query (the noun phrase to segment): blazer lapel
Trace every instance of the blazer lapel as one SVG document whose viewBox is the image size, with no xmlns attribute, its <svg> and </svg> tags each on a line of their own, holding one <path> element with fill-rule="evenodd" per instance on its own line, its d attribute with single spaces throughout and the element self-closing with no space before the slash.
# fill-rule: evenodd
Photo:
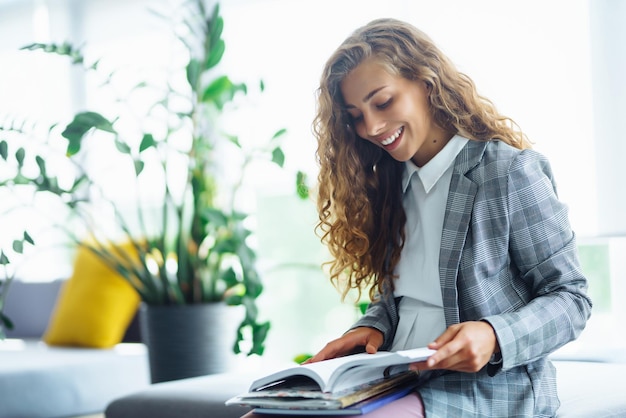
<svg viewBox="0 0 626 418">
<path fill-rule="evenodd" d="M 447 327 L 460 322 L 460 317 L 458 299 L 458 292 L 456 283 L 461 255 L 468 233 L 474 201 L 478 188 L 477 184 L 466 177 L 466 173 L 480 162 L 487 143 L 470 140 L 455 159 L 454 167 L 447 201 L 443 227 L 439 263 L 439 268 L 445 319 Z"/>
</svg>

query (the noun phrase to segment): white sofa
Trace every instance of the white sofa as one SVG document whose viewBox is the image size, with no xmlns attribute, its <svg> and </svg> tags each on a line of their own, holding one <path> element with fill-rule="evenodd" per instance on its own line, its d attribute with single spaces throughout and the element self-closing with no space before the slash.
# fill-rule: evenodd
<svg viewBox="0 0 626 418">
<path fill-rule="evenodd" d="M 7 331 L 8 339 L 0 342 L 0 418 L 66 418 L 101 413 L 112 400 L 149 387 L 150 379 L 146 348 L 143 344 L 135 342 L 121 343 L 111 349 L 95 349 L 47 346 L 41 340 L 63 281 L 59 280 L 54 282 L 36 283 L 13 281 L 6 300 L 5 312 L 15 324 L 15 330 Z"/>
</svg>

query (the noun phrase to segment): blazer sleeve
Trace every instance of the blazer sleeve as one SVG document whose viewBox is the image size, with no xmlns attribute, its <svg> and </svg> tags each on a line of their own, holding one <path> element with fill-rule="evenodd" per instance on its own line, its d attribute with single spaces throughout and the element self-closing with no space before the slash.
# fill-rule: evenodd
<svg viewBox="0 0 626 418">
<path fill-rule="evenodd" d="M 397 301 L 392 292 L 387 290 L 374 302 L 370 303 L 365 313 L 350 329 L 361 327 L 368 327 L 376 329 L 383 333 L 384 338 L 383 343 L 379 350 L 389 350 L 393 342 L 398 323 Z"/>
<path fill-rule="evenodd" d="M 578 337 L 591 313 L 591 301 L 587 295 L 587 281 L 580 269 L 575 238 L 568 220 L 567 207 L 558 199 L 549 164 L 546 159 L 534 151 L 528 150 L 519 153 L 510 166 L 507 178 L 507 212 L 510 238 L 509 249 L 511 260 L 518 272 L 515 279 L 524 281 L 525 288 L 530 289 L 530 301 L 516 311 L 485 317 L 495 330 L 502 356 L 502 368 L 506 370 L 544 357 L 558 348 Z"/>
</svg>

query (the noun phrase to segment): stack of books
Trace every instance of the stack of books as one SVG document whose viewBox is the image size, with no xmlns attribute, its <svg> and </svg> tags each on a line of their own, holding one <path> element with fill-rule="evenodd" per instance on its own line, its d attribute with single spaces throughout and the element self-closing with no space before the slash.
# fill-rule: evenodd
<svg viewBox="0 0 626 418">
<path fill-rule="evenodd" d="M 418 381 L 416 373 L 409 369 L 409 364 L 426 360 L 434 351 L 427 348 L 418 348 L 395 352 L 378 352 L 374 354 L 360 353 L 319 362 L 300 365 L 280 370 L 253 381 L 248 392 L 227 400 L 226 405 L 238 405 L 253 408 L 255 413 L 281 415 L 362 415 L 404 396 L 415 390 Z"/>
</svg>

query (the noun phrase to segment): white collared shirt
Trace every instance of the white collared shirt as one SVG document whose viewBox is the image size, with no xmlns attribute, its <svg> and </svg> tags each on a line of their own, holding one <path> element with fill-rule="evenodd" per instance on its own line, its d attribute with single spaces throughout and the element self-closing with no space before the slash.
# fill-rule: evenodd
<svg viewBox="0 0 626 418">
<path fill-rule="evenodd" d="M 396 269 L 395 296 L 403 296 L 399 309 L 400 321 L 392 349 L 406 349 L 425 345 L 441 334 L 445 329 L 445 323 L 439 273 L 439 255 L 445 210 L 455 158 L 467 142 L 467 138 L 456 135 L 448 142 L 444 148 L 422 167 L 418 167 L 410 160 L 406 162 L 402 182 L 404 194 L 403 203 L 407 218 L 405 229 L 406 240 Z"/>
</svg>

